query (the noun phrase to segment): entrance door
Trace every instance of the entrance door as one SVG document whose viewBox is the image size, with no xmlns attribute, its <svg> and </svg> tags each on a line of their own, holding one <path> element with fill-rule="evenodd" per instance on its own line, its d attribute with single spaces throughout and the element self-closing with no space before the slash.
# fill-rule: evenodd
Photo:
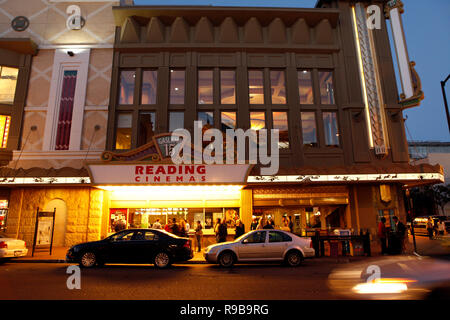
<svg viewBox="0 0 450 320">
<path fill-rule="evenodd" d="M 43 211 L 47 211 L 52 212 L 56 208 L 55 218 L 55 222 L 53 238 L 53 247 L 65 247 L 65 239 L 67 219 L 67 207 L 65 201 L 58 199 L 54 199 L 47 203 Z"/>
<path fill-rule="evenodd" d="M 242 260 L 261 259 L 266 258 L 266 237 L 267 231 L 257 231 L 252 233 L 241 241 L 238 251 L 239 253 L 239 259 Z"/>
</svg>

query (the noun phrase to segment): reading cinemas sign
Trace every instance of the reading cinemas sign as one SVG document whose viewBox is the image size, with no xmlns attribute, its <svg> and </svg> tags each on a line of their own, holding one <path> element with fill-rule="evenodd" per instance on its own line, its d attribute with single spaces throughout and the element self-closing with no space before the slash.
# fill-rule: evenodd
<svg viewBox="0 0 450 320">
<path fill-rule="evenodd" d="M 97 184 L 133 185 L 154 184 L 239 184 L 246 183 L 251 164 L 236 164 L 230 165 L 226 164 L 220 165 L 191 164 L 185 165 L 161 164 L 88 164 L 90 174 L 92 183 Z"/>
</svg>

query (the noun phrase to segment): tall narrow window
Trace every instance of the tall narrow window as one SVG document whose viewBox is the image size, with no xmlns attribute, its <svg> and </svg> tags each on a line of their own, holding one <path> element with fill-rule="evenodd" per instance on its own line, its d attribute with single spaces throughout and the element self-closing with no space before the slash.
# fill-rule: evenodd
<svg viewBox="0 0 450 320">
<path fill-rule="evenodd" d="M 279 70 L 272 70 L 270 71 L 271 93 L 272 104 L 286 104 L 286 98 L 285 77 L 284 72 Z"/>
<path fill-rule="evenodd" d="M 13 104 L 16 90 L 18 73 L 19 69 L 2 66 L 0 66 L 0 104 Z"/>
<path fill-rule="evenodd" d="M 115 148 L 118 150 L 126 149 L 130 149 L 131 147 L 132 122 L 132 114 L 130 113 L 119 113 L 118 116 L 117 120 L 116 133 L 116 143 Z"/>
<path fill-rule="evenodd" d="M 119 104 L 124 105 L 129 105 L 134 103 L 134 94 L 136 71 L 127 70 L 123 70 L 122 72 L 121 70 L 120 81 L 120 89 Z"/>
<path fill-rule="evenodd" d="M 236 104 L 236 84 L 235 86 L 236 80 L 235 71 L 233 70 L 221 70 L 220 74 L 221 96 L 221 104 Z"/>
<path fill-rule="evenodd" d="M 141 104 L 156 104 L 157 82 L 157 71 L 155 70 L 145 70 L 143 71 L 142 80 L 142 87 L 141 100 Z"/>
<path fill-rule="evenodd" d="M 278 145 L 280 149 L 288 149 L 289 147 L 289 136 L 288 125 L 287 112 L 274 112 L 272 113 L 273 123 L 273 129 L 278 129 L 279 131 L 279 140 Z"/>
<path fill-rule="evenodd" d="M 206 128 L 208 129 L 214 127 L 214 119 L 213 112 L 211 111 L 201 111 L 203 112 L 198 112 L 198 121 L 201 121 L 202 123 L 202 128 Z"/>
<path fill-rule="evenodd" d="M 339 146 L 339 134 L 337 120 L 337 116 L 336 112 L 324 112 L 322 113 L 323 117 L 324 128 L 325 140 L 325 144 L 328 146 Z"/>
<path fill-rule="evenodd" d="M 184 104 L 185 92 L 185 71 L 183 70 L 172 70 L 174 69 L 170 70 L 170 104 Z"/>
<path fill-rule="evenodd" d="M 256 131 L 265 128 L 265 113 L 263 112 L 250 112 L 250 125 L 251 129 Z"/>
<path fill-rule="evenodd" d="M 303 137 L 303 145 L 317 146 L 317 137 L 316 124 L 315 113 L 313 112 L 301 112 L 302 131 Z"/>
<path fill-rule="evenodd" d="M 236 129 L 236 112 L 230 112 L 226 111 L 222 112 L 221 113 L 221 129 L 224 133 L 228 129 Z"/>
<path fill-rule="evenodd" d="M 213 70 L 199 70 L 198 73 L 198 104 L 213 104 Z"/>
<path fill-rule="evenodd" d="M 171 132 L 177 129 L 184 128 L 184 112 L 170 112 L 169 115 L 169 131 Z"/>
<path fill-rule="evenodd" d="M 139 119 L 138 138 L 137 142 L 139 146 L 143 145 L 152 141 L 152 137 L 154 136 L 155 132 L 155 112 L 146 111 L 142 111 L 139 115 Z"/>
<path fill-rule="evenodd" d="M 56 137 L 55 150 L 68 150 L 69 148 L 73 109 L 77 75 L 77 71 L 71 70 L 64 71 L 62 88 L 59 111 L 58 123 Z"/>
<path fill-rule="evenodd" d="M 248 70 L 249 86 L 249 103 L 252 104 L 264 104 L 264 90 L 263 71 L 261 70 L 250 70 L 249 72 Z"/>
<path fill-rule="evenodd" d="M 6 148 L 7 146 L 7 142 L 9 131 L 11 117 L 9 116 L 4 115 L 0 115 L 0 148 Z"/>
<path fill-rule="evenodd" d="M 319 82 L 320 88 L 321 104 L 335 104 L 334 93 L 333 81 L 332 76 L 332 72 L 326 71 L 319 71 Z"/>
<path fill-rule="evenodd" d="M 314 104 L 313 94 L 313 90 L 311 72 L 307 70 L 302 70 L 298 71 L 298 85 L 300 101 L 300 104 Z"/>
</svg>

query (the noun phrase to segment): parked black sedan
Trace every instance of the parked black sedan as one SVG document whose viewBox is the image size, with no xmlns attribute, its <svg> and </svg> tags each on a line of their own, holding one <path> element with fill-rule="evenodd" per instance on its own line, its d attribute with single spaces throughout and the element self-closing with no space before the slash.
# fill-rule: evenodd
<svg viewBox="0 0 450 320">
<path fill-rule="evenodd" d="M 193 252 L 190 239 L 177 236 L 163 230 L 155 229 L 127 229 L 116 233 L 100 241 L 88 242 L 73 246 L 68 250 L 65 261 L 78 263 L 82 267 L 88 268 L 107 263 L 125 263 L 142 264 L 152 263 L 159 268 L 165 268 L 176 262 L 181 262 L 189 260 L 193 257 Z"/>
</svg>

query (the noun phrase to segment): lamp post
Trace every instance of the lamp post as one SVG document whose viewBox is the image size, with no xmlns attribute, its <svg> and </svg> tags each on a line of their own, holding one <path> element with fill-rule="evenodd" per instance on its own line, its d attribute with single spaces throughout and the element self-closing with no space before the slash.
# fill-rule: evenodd
<svg viewBox="0 0 450 320">
<path fill-rule="evenodd" d="M 445 106 L 447 119 L 449 130 L 450 133 L 450 116 L 448 106 L 445 89 L 445 85 L 446 83 L 449 79 L 450 77 L 450 73 L 443 82 L 442 80 L 441 83 L 441 87 Z"/>
</svg>

